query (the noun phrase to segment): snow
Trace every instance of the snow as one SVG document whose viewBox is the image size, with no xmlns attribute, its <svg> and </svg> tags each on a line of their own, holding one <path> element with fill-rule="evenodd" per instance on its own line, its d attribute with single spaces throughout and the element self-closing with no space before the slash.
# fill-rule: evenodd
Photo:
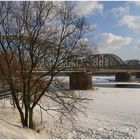
<svg viewBox="0 0 140 140">
<path fill-rule="evenodd" d="M 17 111 L 9 106 L 9 102 L 3 101 L 5 102 L 4 105 L 2 101 L 1 100 L 2 104 L 0 104 L 0 139 L 10 139 L 8 138 L 13 139 L 35 139 L 35 138 L 39 139 L 40 137 L 44 138 L 47 136 L 44 137 L 43 134 L 41 137 L 40 134 L 35 132 L 30 129 L 26 128 L 22 128 L 18 113 Z"/>
<path fill-rule="evenodd" d="M 75 92 L 91 99 L 85 106 L 87 108 L 82 108 L 87 115 L 79 113 L 77 115 L 76 121 L 73 125 L 65 119 L 63 124 L 57 123 L 59 122 L 57 114 L 54 119 L 45 112 L 43 112 L 43 123 L 39 125 L 40 121 L 40 114 L 39 109 L 36 109 L 34 117 L 37 123 L 41 133 L 38 133 L 29 129 L 25 129 L 21 127 L 20 121 L 18 115 L 19 114 L 8 105 L 7 101 L 1 103 L 0 114 L 0 138 L 34 138 L 32 139 L 39 138 L 80 138 L 104 138 L 111 139 L 118 138 L 116 139 L 127 138 L 131 139 L 134 138 L 140 138 L 140 89 L 138 86 L 140 86 L 140 83 L 135 82 L 131 83 L 120 83 L 120 82 L 116 84 L 123 84 L 132 85 L 130 86 L 123 88 L 115 87 L 116 83 L 114 81 L 114 76 L 93 76 L 93 84 L 94 90 L 82 91 L 75 91 Z M 69 77 L 61 77 L 66 85 L 68 85 Z"/>
</svg>

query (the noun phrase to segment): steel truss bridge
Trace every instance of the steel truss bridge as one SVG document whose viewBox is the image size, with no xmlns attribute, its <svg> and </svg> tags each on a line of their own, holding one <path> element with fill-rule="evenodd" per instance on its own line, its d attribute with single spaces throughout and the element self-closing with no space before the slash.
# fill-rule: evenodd
<svg viewBox="0 0 140 140">
<path fill-rule="evenodd" d="M 104 54 L 100 54 L 86 55 L 82 57 L 81 57 L 74 55 L 70 61 L 65 64 L 66 68 L 64 71 L 60 72 L 60 75 L 69 75 L 70 77 L 70 89 L 92 89 L 92 75 L 90 74 L 88 75 L 87 73 L 85 74 L 84 72 L 101 73 L 115 73 L 116 79 L 116 81 L 130 81 L 130 77 L 132 76 L 127 73 L 137 73 L 137 77 L 139 77 L 140 79 L 140 60 L 135 60 L 135 59 L 124 61 L 121 58 L 114 54 L 110 54 L 102 53 Z M 30 38 L 25 36 L 26 37 L 18 37 L 14 35 L 12 35 L 7 38 L 12 39 L 17 39 L 15 40 L 21 39 L 27 42 L 31 39 Z M 44 70 L 34 71 L 35 74 L 41 74 L 46 73 L 45 67 L 44 66 Z M 38 43 L 44 45 L 48 42 L 44 42 L 42 39 L 38 39 L 37 42 Z M 1 90 L 0 92 L 0 98 L 3 97 Z M 0 36 L 0 40 L 2 38 L 5 38 L 5 36 Z M 11 94 L 7 93 L 7 96 Z"/>
<path fill-rule="evenodd" d="M 104 72 L 108 73 L 113 72 L 140 72 L 140 60 L 135 60 L 135 59 L 124 61 L 121 58 L 114 54 L 94 54 L 96 55 L 91 55 L 87 57 L 80 58 L 75 56 L 72 61 L 70 67 L 74 67 L 76 71 L 83 71 L 98 72 Z"/>
</svg>

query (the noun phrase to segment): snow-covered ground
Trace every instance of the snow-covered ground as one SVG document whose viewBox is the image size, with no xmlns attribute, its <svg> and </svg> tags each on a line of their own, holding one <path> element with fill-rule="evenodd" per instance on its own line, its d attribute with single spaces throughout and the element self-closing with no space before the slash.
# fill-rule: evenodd
<svg viewBox="0 0 140 140">
<path fill-rule="evenodd" d="M 11 108 L 10 103 L 9 105 L 9 100 L 1 100 L 0 103 L 0 139 L 39 139 L 40 137 L 42 138 L 46 138 L 47 136 L 46 134 L 44 137 L 43 133 L 41 136 L 40 134 L 35 132 L 30 129 L 24 128 L 22 128 L 18 113 L 15 109 Z"/>
<path fill-rule="evenodd" d="M 77 117 L 77 121 L 73 124 L 69 122 L 64 120 L 63 124 L 58 123 L 59 120 L 52 118 L 47 113 L 43 112 L 43 124 L 39 126 L 40 134 L 34 132 L 28 129 L 24 129 L 20 127 L 20 123 L 17 112 L 6 105 L 6 102 L 1 104 L 0 113 L 0 138 L 88 138 L 118 138 L 140 138 L 140 88 L 138 87 L 132 88 L 135 84 L 140 86 L 140 83 L 131 83 L 131 86 L 126 88 L 116 88 L 115 85 L 114 81 L 113 83 L 114 77 L 110 76 L 93 76 L 93 82 L 94 90 L 84 91 L 75 91 L 93 100 L 89 101 L 83 109 L 87 115 L 79 113 Z M 39 111 L 36 111 L 35 115 L 35 120 L 40 121 L 39 115 Z M 66 76 L 63 81 L 67 83 L 69 79 Z M 2 106 L 6 106 L 5 108 L 2 108 Z M 123 83 L 116 83 L 119 84 L 125 84 Z"/>
</svg>

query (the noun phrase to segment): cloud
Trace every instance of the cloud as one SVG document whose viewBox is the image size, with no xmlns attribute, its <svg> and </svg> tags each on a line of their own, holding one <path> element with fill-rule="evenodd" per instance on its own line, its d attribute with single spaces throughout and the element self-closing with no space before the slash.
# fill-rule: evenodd
<svg viewBox="0 0 140 140">
<path fill-rule="evenodd" d="M 97 37 L 96 41 L 97 47 L 98 45 L 99 50 L 103 51 L 107 51 L 116 50 L 124 46 L 129 44 L 132 40 L 132 38 L 128 37 L 124 37 L 110 33 L 102 33 Z"/>
<path fill-rule="evenodd" d="M 125 26 L 134 31 L 140 31 L 140 16 L 136 15 L 132 15 L 130 12 L 130 11 L 129 7 L 119 7 L 117 8 L 113 8 L 112 11 L 114 15 L 118 18 L 118 25 L 123 26 Z"/>
<path fill-rule="evenodd" d="M 89 24 L 89 30 L 91 31 L 95 31 L 93 30 L 97 29 L 97 25 L 95 24 L 91 24 L 90 26 Z"/>
<path fill-rule="evenodd" d="M 140 51 L 140 45 L 136 45 L 135 47 L 134 45 L 134 48 L 137 52 L 138 48 Z"/>
<path fill-rule="evenodd" d="M 129 9 L 130 11 L 129 7 L 116 7 L 118 8 L 114 8 L 111 10 L 116 17 L 124 16 L 125 15 L 129 14 Z"/>
<path fill-rule="evenodd" d="M 119 25 L 123 25 L 126 26 L 131 29 L 136 31 L 140 31 L 140 16 L 136 16 L 128 14 L 128 15 L 123 16 L 119 21 Z"/>
<path fill-rule="evenodd" d="M 86 38 L 80 38 L 82 39 L 78 40 L 77 44 L 80 45 L 86 45 L 88 43 L 88 39 Z"/>
<path fill-rule="evenodd" d="M 140 41 L 139 41 L 135 43 L 134 50 L 139 51 L 140 49 Z"/>
<path fill-rule="evenodd" d="M 138 6 L 140 6 L 140 1 L 133 1 L 134 4 Z"/>
<path fill-rule="evenodd" d="M 78 1 L 76 4 L 75 10 L 78 15 L 81 16 L 86 16 L 91 14 L 95 14 L 93 13 L 98 12 L 102 14 L 103 12 L 103 7 L 104 9 L 103 4 L 99 3 L 101 2 L 93 1 Z"/>
<path fill-rule="evenodd" d="M 132 4 L 130 3 L 132 3 L 136 5 L 136 6 L 140 6 L 140 1 L 129 1 L 128 3 Z"/>
</svg>

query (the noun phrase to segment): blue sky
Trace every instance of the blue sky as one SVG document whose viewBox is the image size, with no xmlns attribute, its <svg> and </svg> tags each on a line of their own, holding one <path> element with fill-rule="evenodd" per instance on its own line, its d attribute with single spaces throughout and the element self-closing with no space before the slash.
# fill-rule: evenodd
<svg viewBox="0 0 140 140">
<path fill-rule="evenodd" d="M 88 40 L 93 44 L 92 46 L 96 45 L 100 53 L 113 53 L 119 56 L 120 57 L 124 60 L 131 59 L 140 59 L 140 1 L 135 1 L 131 2 L 125 1 L 101 1 L 95 2 L 97 1 L 78 1 L 77 4 L 77 10 L 81 16 L 85 16 L 91 27 L 91 28 L 94 27 L 95 29 L 94 31 L 87 35 Z"/>
</svg>

